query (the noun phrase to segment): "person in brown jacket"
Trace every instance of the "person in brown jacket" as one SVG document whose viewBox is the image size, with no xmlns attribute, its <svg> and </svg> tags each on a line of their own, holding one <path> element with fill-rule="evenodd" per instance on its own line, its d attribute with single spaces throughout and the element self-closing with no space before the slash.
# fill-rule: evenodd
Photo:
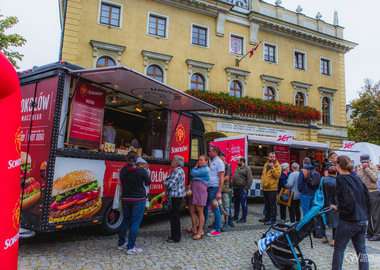
<svg viewBox="0 0 380 270">
<path fill-rule="evenodd" d="M 266 207 L 266 213 L 264 218 L 259 220 L 261 222 L 265 222 L 264 225 L 270 225 L 274 224 L 276 220 L 277 210 L 276 202 L 277 200 L 278 182 L 281 175 L 281 167 L 278 161 L 277 161 L 275 152 L 271 152 L 268 156 L 268 161 L 264 165 L 261 180 L 261 187 L 263 190 L 265 209 Z"/>
<path fill-rule="evenodd" d="M 368 154 L 360 155 L 360 161 L 362 166 L 357 169 L 357 175 L 367 187 L 369 191 L 370 197 L 368 224 L 367 236 L 369 241 L 380 241 L 380 194 L 378 184 L 378 171 L 375 165 L 372 164 L 370 158 Z"/>
</svg>

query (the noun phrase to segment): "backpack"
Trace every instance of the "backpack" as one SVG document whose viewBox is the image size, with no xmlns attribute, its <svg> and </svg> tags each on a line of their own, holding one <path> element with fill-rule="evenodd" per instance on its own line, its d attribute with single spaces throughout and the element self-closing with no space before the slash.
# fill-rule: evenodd
<svg viewBox="0 0 380 270">
<path fill-rule="evenodd" d="M 320 173 L 314 168 L 310 170 L 308 170 L 308 179 L 307 177 L 306 182 L 309 186 L 309 187 L 314 188 L 318 187 L 320 183 L 321 177 Z"/>
</svg>

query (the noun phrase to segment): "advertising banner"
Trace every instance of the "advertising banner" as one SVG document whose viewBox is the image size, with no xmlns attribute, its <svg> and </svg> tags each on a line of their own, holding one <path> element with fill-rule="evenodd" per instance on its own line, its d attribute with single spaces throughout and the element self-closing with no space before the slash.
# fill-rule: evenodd
<svg viewBox="0 0 380 270">
<path fill-rule="evenodd" d="M 20 110 L 20 87 L 16 71 L 6 57 L 0 51 L 0 122 L 1 126 L 0 139 L 2 143 L 2 149 L 0 157 L 1 188 L 0 193 L 0 200 L 1 204 L 0 211 L 1 220 L 0 225 L 0 260 L 2 269 L 17 270 L 18 257 L 20 204 Z"/>
<path fill-rule="evenodd" d="M 284 145 L 276 145 L 274 146 L 274 150 L 276 153 L 276 157 L 278 161 L 280 164 L 285 163 L 287 163 L 291 165 L 290 162 L 290 146 Z"/>
<path fill-rule="evenodd" d="M 21 216 L 23 221 L 28 222 L 32 220 L 40 222 L 42 217 L 46 187 L 47 173 L 51 142 L 52 130 L 56 101 L 56 94 L 58 83 L 58 78 L 54 77 L 21 87 L 21 130 L 20 134 L 21 146 L 21 181 L 26 182 L 26 186 L 23 191 L 22 209 Z M 34 111 L 31 104 L 35 102 Z M 28 146 L 29 139 L 29 151 L 27 156 Z M 37 223 L 32 225 L 38 226 Z"/>
<path fill-rule="evenodd" d="M 287 132 L 277 132 L 276 135 L 276 143 L 281 144 L 291 145 L 292 143 L 292 137 L 293 137 L 291 133 Z"/>
<path fill-rule="evenodd" d="M 68 143 L 74 145 L 96 148 L 100 147 L 102 137 L 103 121 L 105 101 L 106 95 L 105 91 L 83 82 L 78 82 L 77 89 L 74 95 L 71 109 L 69 134 L 68 139 Z"/>
<path fill-rule="evenodd" d="M 189 161 L 190 136 L 190 119 L 189 117 L 175 112 L 171 112 L 171 128 L 170 139 L 171 137 L 170 146 L 169 158 L 171 161 L 176 154 L 183 157 L 185 162 Z"/>
<path fill-rule="evenodd" d="M 344 140 L 343 143 L 343 149 L 346 150 L 352 150 L 355 144 L 355 141 L 348 141 Z"/>
</svg>

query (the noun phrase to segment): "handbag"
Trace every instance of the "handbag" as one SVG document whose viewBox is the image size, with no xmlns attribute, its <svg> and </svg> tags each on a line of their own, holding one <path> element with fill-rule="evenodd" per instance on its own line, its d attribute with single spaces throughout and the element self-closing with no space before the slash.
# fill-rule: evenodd
<svg viewBox="0 0 380 270">
<path fill-rule="evenodd" d="M 281 188 L 279 195 L 278 193 L 277 202 L 279 203 L 290 207 L 293 196 L 293 192 L 289 189 L 285 188 Z"/>
<path fill-rule="evenodd" d="M 120 211 L 122 208 L 121 195 L 122 197 L 122 191 L 120 183 L 120 181 L 118 181 L 116 188 L 114 197 L 113 202 L 113 204 L 112 208 Z"/>
<path fill-rule="evenodd" d="M 162 206 L 164 211 L 167 212 L 171 211 L 172 209 L 171 197 L 166 195 L 165 195 L 167 199 L 167 200 L 163 202 L 163 206 Z"/>
</svg>

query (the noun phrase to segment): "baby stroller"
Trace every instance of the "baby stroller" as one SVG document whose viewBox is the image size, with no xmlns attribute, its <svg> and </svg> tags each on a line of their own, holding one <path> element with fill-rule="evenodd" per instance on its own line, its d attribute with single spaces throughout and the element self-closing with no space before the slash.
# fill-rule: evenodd
<svg viewBox="0 0 380 270">
<path fill-rule="evenodd" d="M 309 236 L 312 246 L 311 233 L 316 238 L 323 238 L 326 223 L 325 220 L 325 213 L 332 211 L 329 207 L 322 209 L 323 205 L 323 192 L 317 192 L 313 202 L 313 206 L 305 217 L 300 221 L 289 226 L 282 223 L 278 223 L 271 226 L 266 232 L 262 234 L 261 238 L 258 242 L 254 242 L 258 245 L 258 249 L 254 254 L 251 261 L 254 270 L 264 270 L 265 268 L 262 258 L 265 251 L 266 251 L 274 266 L 279 269 L 317 270 L 315 262 L 310 259 L 304 258 L 301 250 L 299 244 L 303 239 Z M 278 231 L 273 233 L 272 229 Z M 318 191 L 321 190 L 321 184 L 320 187 Z"/>
</svg>

